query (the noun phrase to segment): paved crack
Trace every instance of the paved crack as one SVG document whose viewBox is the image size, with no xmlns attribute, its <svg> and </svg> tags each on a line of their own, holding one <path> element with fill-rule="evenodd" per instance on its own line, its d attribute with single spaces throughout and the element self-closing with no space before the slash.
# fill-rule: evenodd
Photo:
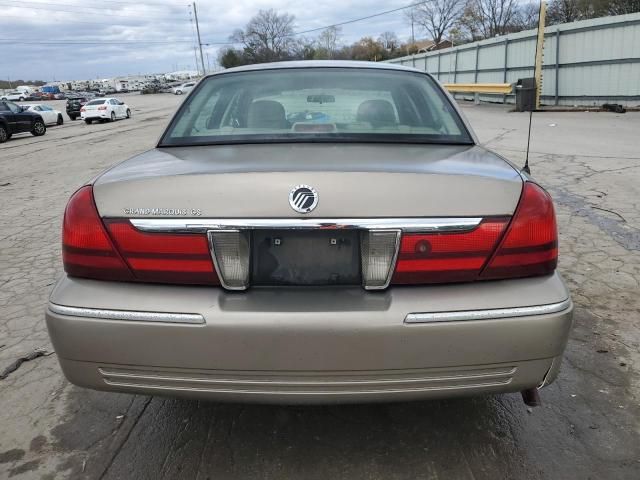
<svg viewBox="0 0 640 480">
<path fill-rule="evenodd" d="M 23 363 L 34 360 L 34 359 L 45 356 L 49 356 L 55 353 L 54 351 L 48 352 L 44 349 L 37 349 L 19 358 L 3 370 L 0 374 L 0 380 L 4 380 L 12 373 L 19 369 L 19 368 Z"/>
<path fill-rule="evenodd" d="M 591 205 L 591 208 L 607 212 L 615 215 L 619 217 L 622 221 L 626 223 L 626 219 L 623 216 L 616 212 L 615 211 L 600 207 Z"/>
<path fill-rule="evenodd" d="M 109 461 L 100 475 L 99 474 L 98 480 L 102 480 L 112 466 L 115 460 L 128 440 L 131 434 L 135 428 L 138 423 L 140 419 L 144 414 L 148 406 L 152 402 L 153 397 L 149 397 L 146 401 L 143 407 L 123 439 L 111 456 Z"/>
<path fill-rule="evenodd" d="M 554 200 L 563 205 L 571 210 L 573 214 L 586 218 L 593 224 L 597 226 L 627 250 L 640 251 L 640 231 L 629 226 L 624 218 L 618 214 L 619 219 L 610 218 L 593 210 L 605 210 L 587 204 L 583 198 L 573 194 L 562 188 L 556 187 L 552 189 Z M 615 212 L 611 212 L 607 212 L 615 214 Z"/>
</svg>

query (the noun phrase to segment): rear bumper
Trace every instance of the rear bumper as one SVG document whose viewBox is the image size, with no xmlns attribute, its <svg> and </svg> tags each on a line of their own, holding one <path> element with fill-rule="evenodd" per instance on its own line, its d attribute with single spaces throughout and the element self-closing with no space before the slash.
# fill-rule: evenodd
<svg viewBox="0 0 640 480">
<path fill-rule="evenodd" d="M 513 392 L 550 383 L 555 378 L 572 323 L 572 306 L 560 277 L 555 275 L 543 278 L 460 285 L 393 288 L 383 292 L 367 292 L 360 289 L 256 289 L 242 293 L 227 292 L 217 288 L 140 285 L 63 278 L 54 289 L 46 316 L 48 329 L 65 375 L 73 384 L 96 389 L 224 400 L 288 403 L 315 403 L 415 399 L 486 393 Z M 541 314 L 495 314 L 496 309 L 515 308 L 524 306 L 554 305 Z M 409 316 L 417 313 L 471 311 L 477 316 L 463 321 L 457 317 Z M 190 315 L 164 317 L 165 312 Z"/>
<path fill-rule="evenodd" d="M 86 120 L 101 119 L 109 119 L 111 114 L 111 113 L 105 110 L 106 111 L 99 111 L 81 112 L 80 117 L 81 115 L 81 118 Z"/>
</svg>

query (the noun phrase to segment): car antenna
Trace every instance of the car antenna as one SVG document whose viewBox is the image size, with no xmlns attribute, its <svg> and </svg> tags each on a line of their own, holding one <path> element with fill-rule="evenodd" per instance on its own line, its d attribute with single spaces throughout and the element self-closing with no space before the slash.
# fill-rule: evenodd
<svg viewBox="0 0 640 480">
<path fill-rule="evenodd" d="M 525 161 L 522 171 L 527 174 L 531 173 L 529 165 L 529 157 L 533 111 L 539 109 L 539 94 L 542 75 L 542 53 L 544 41 L 545 18 L 546 12 L 546 1 L 540 0 L 539 15 L 537 31 L 537 37 L 534 62 L 534 70 L 536 94 L 535 105 L 530 109 L 527 143 Z"/>
</svg>

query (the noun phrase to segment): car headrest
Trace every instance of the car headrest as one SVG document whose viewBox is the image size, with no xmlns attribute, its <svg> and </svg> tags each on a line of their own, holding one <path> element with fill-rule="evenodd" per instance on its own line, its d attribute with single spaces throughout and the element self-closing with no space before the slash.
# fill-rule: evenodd
<svg viewBox="0 0 640 480">
<path fill-rule="evenodd" d="M 358 108 L 356 117 L 356 121 L 361 122 L 368 122 L 374 127 L 396 125 L 396 116 L 392 105 L 389 101 L 380 99 L 374 100 L 367 100 L 361 103 Z"/>
<path fill-rule="evenodd" d="M 283 105 L 276 101 L 268 100 L 260 100 L 252 103 L 249 107 L 247 125 L 250 128 L 280 129 L 289 128 Z"/>
</svg>

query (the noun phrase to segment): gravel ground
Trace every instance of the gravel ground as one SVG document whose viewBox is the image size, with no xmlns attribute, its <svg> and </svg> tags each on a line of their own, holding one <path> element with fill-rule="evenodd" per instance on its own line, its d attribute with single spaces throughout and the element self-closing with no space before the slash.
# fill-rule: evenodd
<svg viewBox="0 0 640 480">
<path fill-rule="evenodd" d="M 182 97 L 167 95 L 123 95 L 133 111 L 133 119 L 106 124 L 87 125 L 78 121 L 51 128 L 44 137 L 17 136 L 0 147 L 0 372 L 24 356 L 30 358 L 0 382 L 0 477 L 21 479 L 116 478 L 157 479 L 292 479 L 406 479 L 593 478 L 640 479 L 640 294 L 640 161 L 637 138 L 640 127 L 640 113 L 535 113 L 530 163 L 533 175 L 551 190 L 557 205 L 560 233 L 560 268 L 574 296 L 576 322 L 558 381 L 542 391 L 543 407 L 528 410 L 517 395 L 382 405 L 313 407 L 228 405 L 86 391 L 66 383 L 48 340 L 43 314 L 49 292 L 60 273 L 60 224 L 66 200 L 75 189 L 110 165 L 151 147 Z M 509 113 L 502 106 L 463 106 L 482 142 L 517 163 L 523 164 L 528 114 Z M 63 111 L 65 102 L 49 102 Z"/>
</svg>

